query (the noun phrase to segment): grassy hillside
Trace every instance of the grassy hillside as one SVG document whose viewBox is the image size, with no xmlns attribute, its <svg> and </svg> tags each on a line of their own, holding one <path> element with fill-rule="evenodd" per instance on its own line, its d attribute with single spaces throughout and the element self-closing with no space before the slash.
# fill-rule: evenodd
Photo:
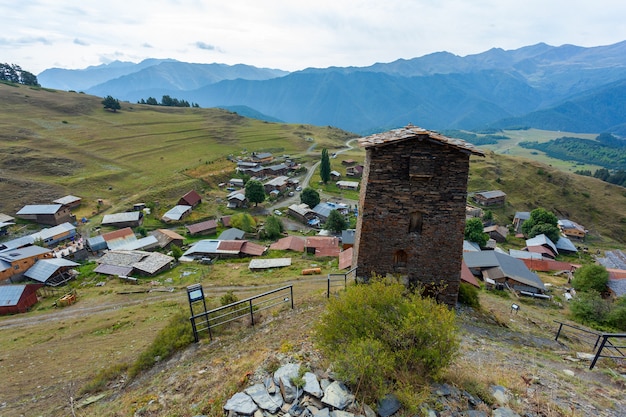
<svg viewBox="0 0 626 417">
<path fill-rule="evenodd" d="M 134 202 L 174 199 L 192 187 L 197 189 L 210 188 L 210 184 L 190 176 L 188 172 L 202 165 L 218 164 L 218 171 L 231 169 L 233 165 L 224 163 L 229 155 L 266 151 L 281 155 L 302 153 L 313 144 L 305 139 L 311 136 L 318 147 L 335 147 L 346 140 L 346 133 L 337 129 L 298 125 L 276 124 L 243 118 L 234 113 L 217 109 L 175 108 L 122 103 L 122 110 L 115 113 L 103 110 L 100 98 L 83 94 L 0 84 L 0 196 L 0 212 L 14 213 L 24 204 L 47 203 L 68 193 L 83 197 L 87 207 L 94 208 L 97 198 L 108 200 L 124 209 Z"/>
<path fill-rule="evenodd" d="M 217 109 L 173 108 L 122 103 L 122 110 L 114 113 L 103 110 L 100 98 L 83 94 L 0 84 L 0 211 L 11 215 L 24 204 L 45 203 L 67 194 L 82 196 L 85 202 L 78 215 L 90 215 L 97 210 L 96 199 L 103 198 L 111 209 L 124 210 L 136 202 L 163 202 L 163 208 L 175 202 L 181 194 L 194 187 L 209 197 L 218 182 L 226 180 L 232 175 L 233 164 L 225 159 L 230 155 L 263 151 L 314 158 L 305 152 L 312 147 L 338 149 L 351 135 L 336 128 L 270 123 L 241 117 L 237 114 Z M 552 210 L 560 217 L 569 217 L 588 228 L 599 243 L 626 243 L 626 190 L 594 179 L 563 172 L 570 169 L 553 161 L 548 165 L 518 156 L 500 155 L 515 148 L 511 142 L 522 140 L 547 140 L 560 132 L 526 131 L 524 135 L 502 144 L 485 158 L 472 159 L 469 191 L 500 189 L 507 193 L 507 206 L 493 210 L 501 223 L 509 223 L 516 211 L 530 210 L 539 206 Z M 332 160 L 335 169 L 342 170 L 340 159 L 350 158 L 362 160 L 364 153 L 360 148 Z M 204 214 L 211 214 L 210 206 Z"/>
<path fill-rule="evenodd" d="M 499 189 L 507 193 L 507 201 L 505 207 L 492 209 L 499 223 L 510 224 L 516 211 L 529 211 L 538 207 L 543 207 L 553 212 L 560 218 L 569 218 L 585 226 L 591 232 L 587 243 L 608 244 L 617 243 L 622 244 L 626 243 L 626 189 L 594 178 L 568 173 L 532 160 L 487 152 L 486 158 L 472 158 L 471 171 L 468 187 L 470 191 L 477 191 Z"/>
</svg>

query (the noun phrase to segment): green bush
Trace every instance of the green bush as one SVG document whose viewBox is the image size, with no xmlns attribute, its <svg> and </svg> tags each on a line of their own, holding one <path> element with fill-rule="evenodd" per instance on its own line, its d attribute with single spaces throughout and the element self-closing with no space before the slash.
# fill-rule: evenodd
<svg viewBox="0 0 626 417">
<path fill-rule="evenodd" d="M 422 298 L 419 294 L 408 293 L 402 284 L 387 279 L 373 278 L 369 284 L 351 286 L 338 298 L 332 299 L 315 327 L 315 336 L 317 344 L 325 355 L 330 359 L 338 376 L 356 390 L 355 394 L 368 402 L 374 402 L 397 387 L 407 385 L 407 378 L 415 378 L 414 386 L 424 381 L 419 378 L 437 377 L 451 362 L 458 348 L 457 330 L 453 312 L 429 298 Z"/>
<path fill-rule="evenodd" d="M 194 340 L 192 328 L 190 324 L 188 315 L 181 309 L 173 315 L 169 322 L 157 335 L 155 339 L 149 347 L 143 352 L 140 355 L 133 365 L 129 368 L 129 377 L 133 378 L 142 371 L 150 368 L 158 361 L 166 359 L 170 357 L 176 352 L 191 344 Z"/>
<path fill-rule="evenodd" d="M 480 309 L 479 293 L 478 289 L 474 286 L 463 281 L 460 285 L 459 290 L 458 301 L 462 304 L 469 306 L 476 309 Z"/>
</svg>

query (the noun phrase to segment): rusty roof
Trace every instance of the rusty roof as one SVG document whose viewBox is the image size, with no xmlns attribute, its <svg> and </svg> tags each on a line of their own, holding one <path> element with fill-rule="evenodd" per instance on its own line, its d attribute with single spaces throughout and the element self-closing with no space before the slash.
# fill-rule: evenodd
<svg viewBox="0 0 626 417">
<path fill-rule="evenodd" d="M 265 252 L 267 248 L 266 247 L 252 242 L 246 241 L 244 241 L 244 243 L 241 248 L 241 253 L 248 255 L 255 256 L 261 256 Z"/>
<path fill-rule="evenodd" d="M 130 227 L 127 227 L 114 231 L 102 234 L 103 239 L 107 242 L 118 239 L 122 239 L 126 238 L 130 236 L 134 236 L 134 233 Z"/>
<path fill-rule="evenodd" d="M 216 220 L 209 220 L 205 221 L 185 226 L 189 232 L 189 233 L 193 234 L 213 229 L 217 229 L 217 224 Z"/>
<path fill-rule="evenodd" d="M 338 238 L 333 236 L 310 236 L 312 237 L 307 237 L 305 243 L 305 247 L 310 248 L 327 248 L 338 247 Z"/>
<path fill-rule="evenodd" d="M 405 127 L 391 130 L 386 132 L 376 134 L 358 139 L 359 146 L 366 148 L 384 146 L 394 142 L 409 140 L 416 138 L 422 139 L 426 138 L 433 142 L 451 146 L 465 152 L 480 156 L 485 156 L 484 152 L 472 144 L 463 140 L 446 137 L 436 132 L 429 131 L 419 127 L 410 124 Z"/>
<path fill-rule="evenodd" d="M 305 239 L 301 237 L 295 236 L 289 236 L 284 238 L 283 238 L 272 244 L 271 244 L 269 249 L 274 250 L 291 250 L 296 251 L 303 252 L 304 250 Z"/>
</svg>

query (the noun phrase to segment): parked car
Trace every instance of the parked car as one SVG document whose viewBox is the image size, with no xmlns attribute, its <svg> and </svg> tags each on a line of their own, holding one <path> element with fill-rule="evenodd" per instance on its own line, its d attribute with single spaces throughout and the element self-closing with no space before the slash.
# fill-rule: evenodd
<svg viewBox="0 0 626 417">
<path fill-rule="evenodd" d="M 274 214 L 278 216 L 282 216 L 283 213 L 282 212 L 278 210 L 274 210 Z"/>
<path fill-rule="evenodd" d="M 302 191 L 302 187 L 301 186 L 297 186 L 299 187 L 296 187 L 296 191 Z"/>
<path fill-rule="evenodd" d="M 290 197 L 294 196 L 294 192 L 292 191 L 288 193 L 289 198 Z"/>
</svg>

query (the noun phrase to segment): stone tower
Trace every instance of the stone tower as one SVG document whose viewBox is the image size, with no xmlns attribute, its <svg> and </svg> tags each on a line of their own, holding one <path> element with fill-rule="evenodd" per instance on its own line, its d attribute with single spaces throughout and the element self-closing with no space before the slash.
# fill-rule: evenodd
<svg viewBox="0 0 626 417">
<path fill-rule="evenodd" d="M 389 274 L 406 278 L 411 285 L 421 283 L 437 291 L 438 300 L 453 306 L 457 301 L 461 267 L 469 162 L 471 154 L 484 157 L 484 153 L 471 144 L 461 140 L 453 139 L 410 125 L 409 126 L 359 139 L 359 145 L 366 149 L 365 165 L 362 180 L 353 263 L 357 268 L 357 277 L 367 279 L 374 274 L 385 276 Z"/>
</svg>

